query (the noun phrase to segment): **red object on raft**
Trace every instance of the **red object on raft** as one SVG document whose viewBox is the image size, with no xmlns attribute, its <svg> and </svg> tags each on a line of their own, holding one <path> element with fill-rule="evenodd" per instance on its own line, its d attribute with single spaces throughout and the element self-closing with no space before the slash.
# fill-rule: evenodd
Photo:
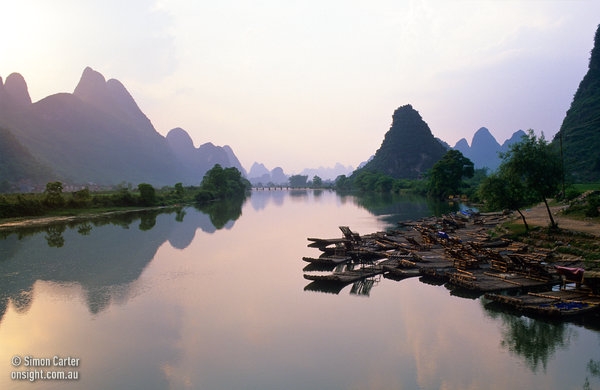
<svg viewBox="0 0 600 390">
<path fill-rule="evenodd" d="M 555 268 L 559 275 L 563 275 L 565 276 L 567 280 L 574 281 L 574 282 L 581 283 L 583 279 L 584 271 L 586 271 L 582 268 L 570 267 L 558 266 L 553 267 Z"/>
</svg>

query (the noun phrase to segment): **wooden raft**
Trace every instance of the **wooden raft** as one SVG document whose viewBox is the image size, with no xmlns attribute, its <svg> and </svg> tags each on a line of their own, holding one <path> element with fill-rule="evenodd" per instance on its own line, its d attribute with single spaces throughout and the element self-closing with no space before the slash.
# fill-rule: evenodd
<svg viewBox="0 0 600 390">
<path fill-rule="evenodd" d="M 529 315 L 560 318 L 576 316 L 600 312 L 600 296 L 590 293 L 589 290 L 576 289 L 574 290 L 569 290 L 549 291 L 541 293 L 536 293 L 530 292 L 527 294 L 519 296 L 510 296 L 491 293 L 485 294 L 485 298 L 489 300 L 512 308 Z"/>
</svg>

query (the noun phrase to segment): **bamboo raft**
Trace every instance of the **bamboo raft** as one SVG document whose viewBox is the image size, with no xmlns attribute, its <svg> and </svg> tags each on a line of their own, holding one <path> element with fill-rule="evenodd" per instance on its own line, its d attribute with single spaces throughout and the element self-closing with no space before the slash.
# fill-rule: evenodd
<svg viewBox="0 0 600 390">
<path fill-rule="evenodd" d="M 500 294 L 490 293 L 485 294 L 485 298 L 491 301 L 518 311 L 524 314 L 534 316 L 540 316 L 554 318 L 565 318 L 600 312 L 600 296 L 591 293 L 586 289 L 576 289 L 574 290 L 567 290 L 551 291 L 539 293 L 530 292 L 525 295 L 517 296 L 509 296 Z"/>
<path fill-rule="evenodd" d="M 349 265 L 346 269 L 339 270 L 327 275 L 304 274 L 305 279 L 314 281 L 340 283 L 349 283 L 379 274 L 387 275 L 398 280 L 408 277 L 419 276 L 426 276 L 448 281 L 455 271 L 479 268 L 483 261 L 489 257 L 492 250 L 486 247 L 491 242 L 478 225 L 475 229 L 463 229 L 467 226 L 463 215 L 457 218 L 445 217 L 440 220 L 413 223 L 410 230 L 397 230 L 374 233 L 362 236 L 346 226 L 339 226 L 344 237 L 327 239 L 309 238 L 309 247 L 318 249 L 323 253 L 319 258 L 303 257 L 304 261 L 324 266 Z M 508 247 L 508 243 L 503 241 L 493 243 L 493 247 Z M 380 261 L 380 265 L 374 266 L 373 262 Z M 383 263 L 382 260 L 395 260 Z M 484 224 L 480 218 L 479 224 Z M 362 265 L 357 269 L 356 264 Z"/>
<path fill-rule="evenodd" d="M 387 267 L 393 268 L 398 267 L 400 260 L 392 259 L 388 259 L 376 264 L 365 266 L 355 269 L 348 269 L 341 271 L 336 271 L 330 274 L 321 275 L 315 274 L 304 274 L 304 278 L 308 280 L 322 282 L 327 282 L 346 285 L 356 282 L 360 280 L 379 275 L 385 273 Z"/>
<path fill-rule="evenodd" d="M 472 291 L 481 293 L 507 291 L 522 290 L 527 290 L 545 288 L 549 288 L 560 283 L 560 280 L 556 278 L 541 278 L 529 275 L 517 273 L 506 273 L 495 271 L 480 269 L 478 270 L 468 271 L 458 270 L 449 273 L 449 281 L 452 285 Z"/>
<path fill-rule="evenodd" d="M 344 286 L 361 282 L 380 275 L 395 280 L 418 276 L 441 283 L 448 283 L 450 288 L 466 290 L 469 294 L 474 293 L 478 295 L 514 291 L 524 293 L 549 289 L 561 282 L 560 276 L 546 262 L 552 254 L 544 251 L 529 252 L 527 245 L 504 239 L 491 239 L 486 230 L 507 218 L 500 214 L 469 216 L 457 215 L 402 223 L 397 230 L 360 235 L 346 226 L 339 226 L 343 237 L 329 239 L 309 238 L 309 247 L 318 249 L 323 253 L 319 258 L 304 257 L 303 260 L 315 265 L 329 266 L 330 273 L 312 273 L 305 268 L 304 278 L 313 282 L 305 289 L 320 291 L 340 291 Z M 524 300 L 518 307 L 528 308 Z M 553 314 L 556 309 L 543 309 Z M 510 301 L 517 298 L 496 298 Z M 596 307 L 587 301 L 587 306 Z M 320 271 L 324 268 L 313 268 Z"/>
</svg>

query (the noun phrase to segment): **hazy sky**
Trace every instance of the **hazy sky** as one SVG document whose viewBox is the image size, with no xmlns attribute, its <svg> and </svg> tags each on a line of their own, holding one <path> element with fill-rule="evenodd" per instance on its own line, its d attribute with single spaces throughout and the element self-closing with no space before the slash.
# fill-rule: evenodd
<svg viewBox="0 0 600 390">
<path fill-rule="evenodd" d="M 337 162 L 355 167 L 375 152 L 389 129 L 394 109 L 411 103 L 438 137 L 453 145 L 464 136 L 470 143 L 473 133 L 484 125 L 501 143 L 517 130 L 532 128 L 551 139 L 559 128 L 578 85 L 586 71 L 595 32 L 600 20 L 600 0 L 531 1 L 273 0 L 251 1 L 129 0 L 23 0 L 2 2 L 2 22 L 0 26 L 0 75 L 4 80 L 12 71 L 24 75 L 34 102 L 57 92 L 72 92 L 86 66 L 123 82 L 161 135 L 178 126 L 190 132 L 196 146 L 209 141 L 217 145 L 230 145 L 247 170 L 257 160 L 271 169 L 279 165 L 288 173 L 299 173 L 303 167 L 333 166 Z"/>
</svg>

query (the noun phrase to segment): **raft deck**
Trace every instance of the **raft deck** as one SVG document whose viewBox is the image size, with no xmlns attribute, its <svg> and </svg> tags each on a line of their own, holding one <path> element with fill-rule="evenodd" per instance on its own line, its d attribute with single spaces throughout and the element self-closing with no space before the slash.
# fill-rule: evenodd
<svg viewBox="0 0 600 390">
<path fill-rule="evenodd" d="M 317 274 L 304 274 L 304 278 L 308 280 L 324 282 L 328 282 L 346 285 L 356 282 L 360 280 L 379 275 L 384 273 L 388 267 L 397 268 L 401 260 L 395 259 L 387 259 L 375 264 L 362 267 L 355 269 L 348 269 L 341 271 L 337 271 L 330 274 L 321 275 Z"/>
<path fill-rule="evenodd" d="M 457 270 L 449 273 L 449 282 L 455 286 L 476 292 L 485 293 L 492 292 L 522 290 L 537 290 L 545 288 L 549 288 L 560 283 L 559 278 L 545 278 L 518 273 L 506 272 L 499 272 L 489 269 L 478 269 L 469 271 Z"/>
<path fill-rule="evenodd" d="M 401 225 L 410 229 L 399 229 L 373 233 L 362 236 L 345 225 L 340 227 L 343 237 L 330 239 L 308 238 L 310 248 L 317 248 L 323 252 L 322 260 L 305 257 L 304 261 L 328 263 L 332 265 L 347 264 L 345 268 L 338 267 L 332 274 L 304 274 L 307 280 L 348 284 L 377 275 L 382 274 L 398 280 L 413 276 L 426 276 L 445 282 L 450 281 L 454 286 L 480 293 L 519 289 L 523 291 L 530 289 L 538 290 L 557 284 L 557 277 L 548 272 L 544 262 L 549 253 L 527 253 L 527 245 L 503 239 L 491 239 L 486 230 L 503 220 L 506 216 L 498 214 L 479 216 L 472 219 L 456 214 Z M 372 264 L 356 270 L 356 265 Z"/>
<path fill-rule="evenodd" d="M 510 296 L 491 293 L 485 294 L 486 299 L 517 310 L 525 314 L 536 316 L 553 317 L 557 318 L 568 317 L 600 312 L 600 296 L 590 293 L 589 290 L 577 289 L 573 290 L 567 290 L 549 291 L 541 293 L 537 293 L 529 292 L 528 294 L 519 296 Z"/>
</svg>

